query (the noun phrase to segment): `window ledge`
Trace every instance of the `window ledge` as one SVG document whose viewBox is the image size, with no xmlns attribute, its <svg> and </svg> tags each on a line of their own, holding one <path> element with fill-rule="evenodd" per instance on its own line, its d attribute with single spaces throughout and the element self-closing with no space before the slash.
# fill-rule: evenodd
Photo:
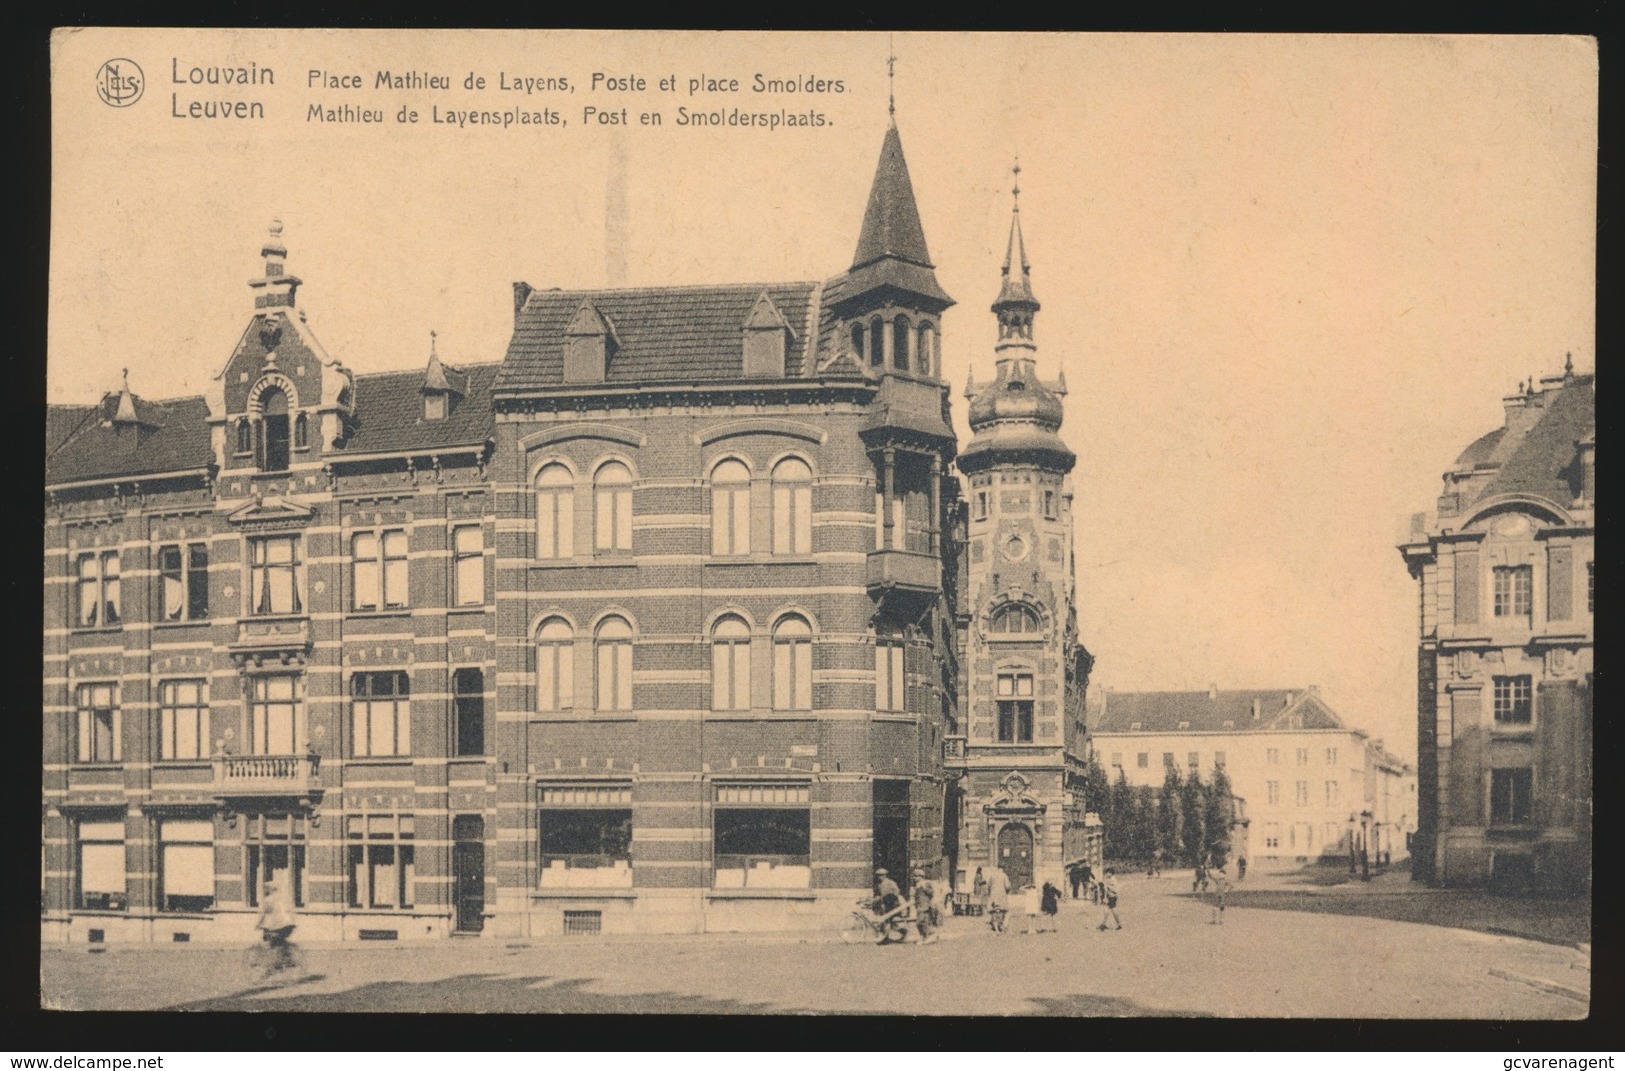
<svg viewBox="0 0 1625 1071">
<path fill-rule="evenodd" d="M 747 555 L 712 555 L 703 564 L 708 567 L 752 566 L 763 565 L 787 565 L 809 566 L 817 564 L 815 557 L 811 555 L 792 555 L 751 554 Z"/>
<path fill-rule="evenodd" d="M 815 890 L 798 888 L 763 888 L 717 889 L 713 888 L 705 891 L 706 898 L 716 900 L 816 900 L 818 895 Z"/>
<path fill-rule="evenodd" d="M 619 887 L 561 887 L 536 889 L 531 890 L 530 897 L 534 900 L 570 900 L 574 899 L 591 900 L 636 900 L 639 894 L 636 890 Z"/>
<path fill-rule="evenodd" d="M 531 559 L 528 565 L 532 568 L 623 568 L 636 565 L 635 557 L 629 552 L 613 557 L 538 559 Z"/>
<path fill-rule="evenodd" d="M 395 755 L 393 756 L 352 756 L 344 760 L 346 765 L 367 767 L 374 766 L 392 766 L 409 765 L 414 761 L 415 755 Z"/>
<path fill-rule="evenodd" d="M 345 612 L 346 618 L 390 618 L 411 617 L 412 607 L 403 606 L 384 609 L 352 609 Z"/>
<path fill-rule="evenodd" d="M 484 603 L 448 607 L 445 611 L 448 615 L 476 615 L 486 613 L 490 608 L 489 604 Z"/>
<path fill-rule="evenodd" d="M 198 618 L 194 619 L 170 620 L 152 622 L 149 626 L 155 630 L 173 630 L 189 628 L 208 627 L 212 622 L 212 618 Z"/>
<path fill-rule="evenodd" d="M 123 622 L 117 625 L 105 625 L 89 626 L 77 625 L 72 627 L 71 632 L 75 635 L 116 634 L 122 632 Z"/>
<path fill-rule="evenodd" d="M 918 719 L 919 715 L 907 712 L 875 711 L 872 716 L 874 720 L 888 722 L 904 722 L 913 723 Z"/>
<path fill-rule="evenodd" d="M 95 760 L 93 761 L 76 761 L 69 764 L 70 772 L 90 772 L 119 770 L 123 768 L 124 764 L 123 760 Z"/>
</svg>

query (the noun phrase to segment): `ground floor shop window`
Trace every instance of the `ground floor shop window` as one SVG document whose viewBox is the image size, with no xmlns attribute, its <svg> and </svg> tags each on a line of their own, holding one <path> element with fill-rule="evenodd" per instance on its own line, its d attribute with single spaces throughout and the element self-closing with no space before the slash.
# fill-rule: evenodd
<svg viewBox="0 0 1625 1071">
<path fill-rule="evenodd" d="M 159 821 L 160 856 L 159 861 L 159 902 L 162 910 L 184 912 L 206 911 L 215 905 L 214 867 L 214 837 L 213 820 L 206 818 L 166 819 Z"/>
<path fill-rule="evenodd" d="M 246 902 L 251 906 L 260 906 L 266 885 L 274 881 L 286 891 L 295 907 L 304 907 L 306 818 L 302 814 L 250 814 L 243 817 Z"/>
<path fill-rule="evenodd" d="M 122 911 L 127 905 L 125 858 L 125 834 L 123 818 L 103 820 L 86 820 L 78 822 L 76 878 L 77 886 L 76 903 L 79 908 Z"/>
<path fill-rule="evenodd" d="M 352 908 L 401 908 L 413 906 L 415 877 L 414 820 L 412 815 L 374 814 L 348 816 L 346 824 L 346 882 L 348 903 Z"/>
<path fill-rule="evenodd" d="M 810 789 L 804 784 L 718 785 L 714 822 L 715 884 L 717 888 L 810 888 Z"/>
<path fill-rule="evenodd" d="M 631 849 L 632 829 L 631 786 L 563 786 L 543 788 L 538 816 L 538 830 L 541 867 L 539 883 L 542 888 L 575 887 L 611 888 L 632 886 Z"/>
</svg>

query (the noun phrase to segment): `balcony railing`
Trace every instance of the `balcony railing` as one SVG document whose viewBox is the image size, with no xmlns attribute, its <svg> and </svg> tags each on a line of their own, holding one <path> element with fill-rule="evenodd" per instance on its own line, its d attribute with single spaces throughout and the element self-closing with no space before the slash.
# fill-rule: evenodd
<svg viewBox="0 0 1625 1071">
<path fill-rule="evenodd" d="M 319 769 L 319 756 L 312 754 L 293 755 L 222 755 L 215 758 L 215 792 L 221 796 L 307 796 L 320 790 Z"/>
</svg>

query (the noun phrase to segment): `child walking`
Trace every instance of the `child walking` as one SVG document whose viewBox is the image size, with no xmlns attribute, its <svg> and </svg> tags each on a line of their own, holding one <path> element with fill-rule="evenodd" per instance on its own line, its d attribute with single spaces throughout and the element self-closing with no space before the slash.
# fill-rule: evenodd
<svg viewBox="0 0 1625 1071">
<path fill-rule="evenodd" d="M 1118 891 L 1115 879 L 1115 870 L 1109 867 L 1105 869 L 1105 874 L 1102 884 L 1105 906 L 1099 929 L 1103 931 L 1108 929 L 1107 922 L 1108 917 L 1115 924 L 1115 928 L 1119 930 L 1123 928 L 1116 910 L 1118 899 Z"/>
</svg>

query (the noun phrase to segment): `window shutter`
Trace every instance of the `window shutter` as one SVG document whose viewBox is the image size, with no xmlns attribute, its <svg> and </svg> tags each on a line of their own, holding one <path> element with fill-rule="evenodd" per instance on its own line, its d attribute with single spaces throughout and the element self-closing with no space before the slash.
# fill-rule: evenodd
<svg viewBox="0 0 1625 1071">
<path fill-rule="evenodd" d="M 1548 549 L 1547 592 L 1548 604 L 1548 620 L 1563 621 L 1572 618 L 1572 547 L 1552 545 Z"/>
<path fill-rule="evenodd" d="M 1455 624 L 1477 624 L 1480 598 L 1479 593 L 1479 552 L 1475 549 L 1470 550 L 1457 548 L 1454 557 Z"/>
</svg>

